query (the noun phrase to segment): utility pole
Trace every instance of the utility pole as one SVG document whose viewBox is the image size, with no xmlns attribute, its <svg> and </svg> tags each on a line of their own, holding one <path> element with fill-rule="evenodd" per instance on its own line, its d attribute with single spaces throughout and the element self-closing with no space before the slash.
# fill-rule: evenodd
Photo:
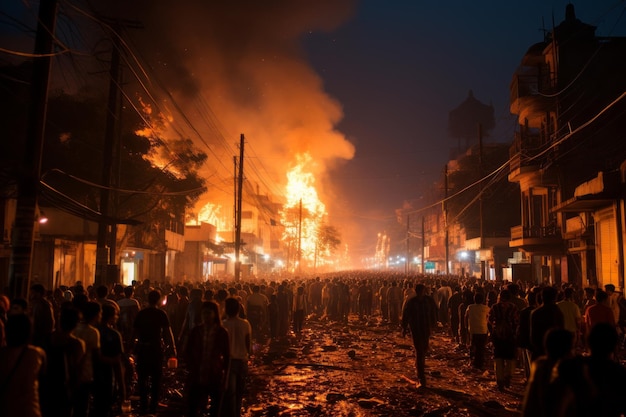
<svg viewBox="0 0 626 417">
<path fill-rule="evenodd" d="M 483 205 L 483 184 L 482 180 L 483 178 L 483 151 L 482 124 L 478 122 L 478 132 L 479 154 L 479 162 L 478 166 L 479 174 L 479 211 L 480 233 L 480 243 L 479 250 L 481 253 L 483 248 L 484 242 L 484 228 Z M 485 260 L 479 258 L 480 266 L 480 274 L 483 280 L 486 276 L 485 269 L 486 269 Z"/>
<path fill-rule="evenodd" d="M 11 237 L 12 247 L 10 263 L 9 282 L 10 293 L 13 298 L 27 298 L 30 285 L 36 209 L 38 202 L 38 188 L 40 179 L 46 117 L 49 79 L 58 0 L 41 0 L 38 15 L 38 22 L 34 50 L 33 69 L 30 96 L 30 107 L 28 117 L 27 132 L 22 157 L 22 172 L 19 179 L 17 190 L 16 214 Z"/>
<path fill-rule="evenodd" d="M 233 245 L 236 240 L 237 220 L 237 204 L 238 198 L 237 200 L 238 192 L 238 157 L 233 155 L 233 163 L 234 167 L 233 176 L 233 231 L 232 233 Z"/>
<path fill-rule="evenodd" d="M 425 254 L 425 221 L 424 216 L 422 216 L 421 223 L 421 236 L 422 240 L 421 253 L 421 273 L 425 275 L 425 258 L 424 260 Z"/>
<path fill-rule="evenodd" d="M 448 215 L 447 207 L 448 193 L 448 166 L 446 163 L 444 170 L 444 193 L 443 212 L 444 218 L 445 240 L 445 271 L 446 275 L 449 275 L 449 238 Z"/>
<path fill-rule="evenodd" d="M 235 280 L 236 282 L 240 281 L 241 269 L 240 255 L 241 245 L 241 239 L 242 195 L 243 182 L 244 152 L 244 142 L 245 144 L 244 134 L 240 134 L 240 149 L 239 166 L 237 186 L 236 216 L 235 241 Z"/>
<path fill-rule="evenodd" d="M 102 217 L 98 223 L 95 281 L 96 285 L 115 283 L 119 281 L 119 276 L 110 277 L 110 265 L 114 267 L 116 260 L 109 264 L 115 257 L 115 253 L 108 253 L 116 248 L 107 247 L 107 242 L 117 237 L 110 237 L 111 232 L 109 229 L 112 225 L 110 218 L 110 210 L 109 203 L 113 155 L 115 147 L 117 127 L 119 117 L 118 104 L 119 99 L 120 69 L 119 36 L 113 32 L 113 43 L 111 55 L 110 75 L 105 132 L 105 137 L 103 147 L 102 176 L 102 186 L 100 190 L 100 212 Z M 118 31 L 115 25 L 114 32 Z"/>
<path fill-rule="evenodd" d="M 109 74 L 109 86 L 107 106 L 107 113 L 103 146 L 102 177 L 101 175 L 102 186 L 100 190 L 100 210 L 101 218 L 98 223 L 96 258 L 95 283 L 100 284 L 118 283 L 120 279 L 117 252 L 117 224 L 112 214 L 111 203 L 111 187 L 119 184 L 120 147 L 121 127 L 120 117 L 121 101 L 122 97 L 120 93 L 122 75 L 120 57 L 121 43 L 120 32 L 121 28 L 142 28 L 138 22 L 100 16 L 99 19 L 109 25 L 111 33 L 112 44 L 111 59 Z M 116 207 L 118 199 L 117 195 L 113 190 L 113 202 Z M 113 177 L 113 171 L 117 173 Z"/>
<path fill-rule="evenodd" d="M 300 199 L 299 202 L 299 216 L 298 237 L 298 274 L 301 275 L 301 269 L 302 251 L 301 247 L 302 235 L 302 199 Z"/>
<path fill-rule="evenodd" d="M 407 219 L 406 240 L 406 253 L 405 270 L 405 274 L 408 278 L 409 274 L 409 256 L 410 246 L 409 242 L 410 238 L 410 215 L 407 214 Z"/>
</svg>

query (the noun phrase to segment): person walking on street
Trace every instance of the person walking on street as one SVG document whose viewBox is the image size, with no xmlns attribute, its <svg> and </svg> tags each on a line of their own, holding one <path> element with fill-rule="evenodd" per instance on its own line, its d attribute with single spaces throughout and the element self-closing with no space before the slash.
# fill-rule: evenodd
<svg viewBox="0 0 626 417">
<path fill-rule="evenodd" d="M 517 331 L 516 342 L 521 351 L 521 359 L 524 370 L 524 375 L 527 381 L 529 380 L 531 374 L 532 354 L 532 347 L 530 339 L 530 317 L 532 312 L 536 307 L 536 299 L 537 295 L 536 291 L 530 291 L 527 296 L 528 302 L 528 306 L 521 311 L 519 317 L 519 322 Z"/>
<path fill-rule="evenodd" d="M 491 307 L 489 314 L 489 320 L 492 330 L 492 341 L 494 349 L 494 356 L 496 380 L 498 389 L 502 391 L 506 388 L 510 387 L 511 380 L 516 366 L 516 340 L 517 328 L 519 324 L 519 312 L 518 308 L 512 301 L 512 295 L 508 289 L 504 289 L 500 292 L 499 301 Z"/>
<path fill-rule="evenodd" d="M 488 306 L 484 304 L 484 294 L 478 291 L 474 296 L 474 303 L 467 306 L 464 319 L 467 324 L 467 330 L 470 336 L 470 352 L 471 364 L 475 369 L 482 370 L 484 366 L 488 333 L 488 316 L 490 310 Z"/>
<path fill-rule="evenodd" d="M 549 286 L 542 288 L 541 295 L 541 305 L 530 313 L 530 339 L 532 350 L 532 361 L 545 354 L 544 347 L 544 338 L 547 332 L 553 327 L 564 328 L 564 318 L 562 312 L 556 305 L 557 291 L 554 287 Z"/>
<path fill-rule="evenodd" d="M 164 353 L 162 342 L 168 348 L 172 357 L 176 357 L 176 348 L 167 313 L 156 307 L 161 298 L 161 293 L 155 289 L 148 293 L 148 306 L 137 313 L 134 323 L 134 340 L 136 340 L 134 351 L 136 358 L 137 382 L 140 399 L 140 414 L 156 413 L 160 396 L 163 371 Z"/>
<path fill-rule="evenodd" d="M 522 405 L 522 417 L 551 417 L 550 408 L 554 406 L 555 399 L 560 397 L 558 390 L 555 386 L 554 381 L 557 371 L 559 363 L 572 357 L 574 353 L 573 337 L 572 333 L 564 329 L 553 328 L 546 333 L 545 344 L 546 355 L 539 357 L 533 363 L 531 375 L 526 386 L 524 398 Z"/>
<path fill-rule="evenodd" d="M 100 359 L 101 350 L 100 338 L 100 334 L 97 328 L 101 320 L 102 310 L 100 304 L 94 301 L 88 301 L 83 306 L 82 311 L 82 319 L 75 328 L 73 334 L 84 342 L 85 346 L 85 354 L 82 362 L 77 391 L 74 397 L 73 416 L 78 417 L 84 417 L 90 414 L 90 400 L 93 393 L 94 383 L 94 368 Z"/>
<path fill-rule="evenodd" d="M 401 312 L 403 299 L 403 293 L 402 288 L 398 286 L 398 283 L 394 280 L 391 284 L 387 291 L 388 312 L 388 316 L 390 323 L 394 324 L 398 323 Z"/>
<path fill-rule="evenodd" d="M 100 334 L 100 360 L 94 365 L 94 417 L 107 417 L 112 415 L 112 409 L 118 400 L 120 404 L 126 399 L 126 391 L 125 382 L 123 376 L 123 357 L 124 351 L 122 337 L 118 330 L 114 328 L 119 318 L 117 310 L 110 304 L 106 303 L 102 305 L 102 314 L 101 321 L 98 327 Z"/>
<path fill-rule="evenodd" d="M 262 340 L 265 336 L 268 326 L 268 311 L 269 301 L 266 295 L 260 293 L 260 286 L 255 284 L 252 288 L 252 293 L 247 297 L 246 310 L 248 315 L 248 319 L 252 328 L 253 334 L 253 338 L 258 341 Z"/>
<path fill-rule="evenodd" d="M 191 330 L 185 352 L 185 359 L 189 372 L 186 389 L 188 397 L 188 417 L 196 417 L 204 414 L 210 397 L 210 416 L 220 416 L 222 401 L 226 387 L 230 357 L 230 345 L 228 332 L 221 324 L 218 303 L 211 301 L 204 301 L 201 306 L 201 316 L 202 322 Z M 238 308 L 239 303 L 236 299 Z"/>
<path fill-rule="evenodd" d="M 0 415 L 8 417 L 41 417 L 41 412 L 39 394 L 39 381 L 46 368 L 46 355 L 43 349 L 29 343 L 31 336 L 32 327 L 31 322 L 25 314 L 15 314 L 8 317 L 6 327 L 6 337 L 7 345 L 0 348 L 0 407 Z"/>
<path fill-rule="evenodd" d="M 305 318 L 307 311 L 307 298 L 304 292 L 304 286 L 299 286 L 294 296 L 293 307 L 293 323 L 294 331 L 296 335 L 300 335 L 302 331 Z"/>
<path fill-rule="evenodd" d="M 228 377 L 225 407 L 222 417 L 239 417 L 241 413 L 242 403 L 246 378 L 248 374 L 248 359 L 252 351 L 252 331 L 250 323 L 246 320 L 239 317 L 239 303 L 237 299 L 233 298 L 227 298 L 225 306 L 227 317 L 223 322 L 223 326 L 228 330 L 230 350 L 230 363 Z"/>
<path fill-rule="evenodd" d="M 606 292 L 608 296 L 608 305 L 611 309 L 614 315 L 614 320 L 616 324 L 619 322 L 620 310 L 619 304 L 622 297 L 621 292 L 616 292 L 616 288 L 614 284 L 606 284 L 604 287 Z"/>
<path fill-rule="evenodd" d="M 85 342 L 72 334 L 80 319 L 80 314 L 77 309 L 70 305 L 61 308 L 59 319 L 59 328 L 52 333 L 50 344 L 46 347 L 47 367 L 44 378 L 44 384 L 41 391 L 42 395 L 42 412 L 45 417 L 72 417 L 73 413 L 72 406 L 74 402 L 81 372 L 81 366 L 85 352 Z"/>
<path fill-rule="evenodd" d="M 46 292 L 44 286 L 40 284 L 36 284 L 31 287 L 30 295 L 30 299 L 28 304 L 30 312 L 30 316 L 32 323 L 32 344 L 41 347 L 45 347 L 49 343 L 50 337 L 55 328 L 55 319 L 52 305 L 45 297 Z"/>
<path fill-rule="evenodd" d="M 450 326 L 449 333 L 452 338 L 454 343 L 459 344 L 459 324 L 460 326 L 459 307 L 462 302 L 462 296 L 460 291 L 460 287 L 455 286 L 453 290 L 453 294 L 448 301 L 448 312 L 450 319 Z"/>
<path fill-rule="evenodd" d="M 403 337 L 410 330 L 415 351 L 417 376 L 422 387 L 426 387 L 425 356 L 428 350 L 430 337 L 432 331 L 437 325 L 437 312 L 436 305 L 432 299 L 429 300 L 425 293 L 426 289 L 423 284 L 417 284 L 415 287 L 416 296 L 409 299 L 405 304 L 402 313 L 401 327 Z"/>
<path fill-rule="evenodd" d="M 460 320 L 459 327 L 459 348 L 466 349 L 469 344 L 469 333 L 467 327 L 467 321 L 465 320 L 467 308 L 470 305 L 474 303 L 474 293 L 469 289 L 465 289 L 462 293 L 462 301 L 458 308 L 458 312 Z"/>
<path fill-rule="evenodd" d="M 123 289 L 124 297 L 118 300 L 117 302 L 119 309 L 120 318 L 118 322 L 118 329 L 121 334 L 125 349 L 128 350 L 132 347 L 132 338 L 134 321 L 138 313 L 141 309 L 139 301 L 134 296 L 134 289 L 132 286 L 128 286 Z"/>
<path fill-rule="evenodd" d="M 577 346 L 578 339 L 581 328 L 582 318 L 579 306 L 573 301 L 574 290 L 571 286 L 564 289 L 564 299 L 558 302 L 557 305 L 563 314 L 564 318 L 564 328 L 573 335 L 574 346 Z"/>
</svg>

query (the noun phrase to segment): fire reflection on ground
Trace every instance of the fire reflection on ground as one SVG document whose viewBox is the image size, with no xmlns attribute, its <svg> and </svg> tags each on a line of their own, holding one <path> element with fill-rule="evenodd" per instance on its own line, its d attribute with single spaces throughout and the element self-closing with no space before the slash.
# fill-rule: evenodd
<svg viewBox="0 0 626 417">
<path fill-rule="evenodd" d="M 285 339 L 255 345 L 255 354 L 252 360 L 249 388 L 244 401 L 245 417 L 278 416 L 488 416 L 505 417 L 518 415 L 524 387 L 521 370 L 516 375 L 511 389 L 505 392 L 497 392 L 491 361 L 483 372 L 478 372 L 469 367 L 467 351 L 458 349 L 442 331 L 434 335 L 427 361 L 429 384 L 428 388 L 418 388 L 415 383 L 414 358 L 410 339 L 401 337 L 398 328 L 372 320 L 368 322 L 351 315 L 348 323 L 321 321 L 309 318 L 304 332 L 298 337 L 292 335 Z"/>
<path fill-rule="evenodd" d="M 244 400 L 243 417 L 298 417 L 303 416 L 361 417 L 378 416 L 459 417 L 518 417 L 525 385 L 522 369 L 517 369 L 511 388 L 502 393 L 497 390 L 492 361 L 488 359 L 485 370 L 479 372 L 470 367 L 467 350 L 459 349 L 443 331 L 437 332 L 431 340 L 431 350 L 426 359 L 428 388 L 421 388 L 416 385 L 413 349 L 410 338 L 402 338 L 397 325 L 381 324 L 377 318 L 367 321 L 351 315 L 346 323 L 309 318 L 301 335 L 291 334 L 286 338 L 254 344 L 254 354 L 250 362 L 250 376 Z M 179 417 L 186 414 L 184 383 L 186 371 L 184 365 L 175 370 L 168 370 L 166 377 L 166 395 L 158 413 L 159 417 Z"/>
</svg>

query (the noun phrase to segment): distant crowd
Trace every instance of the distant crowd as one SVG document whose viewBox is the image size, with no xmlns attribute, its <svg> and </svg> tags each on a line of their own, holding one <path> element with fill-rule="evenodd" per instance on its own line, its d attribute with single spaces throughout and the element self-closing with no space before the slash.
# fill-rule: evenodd
<svg viewBox="0 0 626 417">
<path fill-rule="evenodd" d="M 203 415 L 208 408 L 212 416 L 240 416 L 253 341 L 299 337 L 309 318 L 345 323 L 350 318 L 372 324 L 385 325 L 411 335 L 416 353 L 416 375 L 421 386 L 427 386 L 425 369 L 429 338 L 435 331 L 448 336 L 452 347 L 467 353 L 469 366 L 483 372 L 489 358 L 493 359 L 497 389 L 506 392 L 517 369 L 523 369 L 526 382 L 523 416 L 620 416 L 626 409 L 619 395 L 626 387 L 626 371 L 617 360 L 626 327 L 626 299 L 610 284 L 600 288 L 580 288 L 569 284 L 557 285 L 484 281 L 474 278 L 437 275 L 405 275 L 382 272 L 356 271 L 302 278 L 251 279 L 240 282 L 213 280 L 202 282 L 158 282 L 147 280 L 132 285 L 64 286 L 50 290 L 37 283 L 30 288 L 28 299 L 0 297 L 0 416 L 112 416 L 135 411 L 141 415 L 156 414 L 162 390 L 164 369 L 177 367 L 179 360 L 186 370 L 185 395 L 189 416 Z M 130 404 L 131 394 L 139 397 L 138 404 Z"/>
</svg>

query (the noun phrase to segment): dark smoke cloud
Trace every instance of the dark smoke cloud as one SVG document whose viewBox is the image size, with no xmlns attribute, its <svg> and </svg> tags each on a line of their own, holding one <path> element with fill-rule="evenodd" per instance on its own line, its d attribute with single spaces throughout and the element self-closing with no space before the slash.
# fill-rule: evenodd
<svg viewBox="0 0 626 417">
<path fill-rule="evenodd" d="M 122 14 L 125 19 L 138 21 L 144 28 L 127 30 L 138 56 L 151 67 L 151 72 L 166 88 L 213 149 L 211 170 L 215 170 L 215 159 L 222 159 L 222 167 L 231 167 L 234 145 L 242 132 L 265 166 L 270 168 L 274 182 L 284 184 L 286 170 L 299 152 L 309 152 L 316 161 L 316 175 L 323 177 L 332 163 L 352 158 L 355 148 L 335 127 L 343 116 L 341 105 L 324 91 L 323 82 L 307 62 L 300 45 L 301 37 L 312 31 L 327 31 L 335 28 L 351 16 L 354 5 L 352 0 L 290 0 L 252 1 L 147 0 L 131 2 L 106 3 L 102 13 Z M 181 119 L 167 95 L 162 95 L 160 106 L 172 111 L 171 117 L 179 123 Z M 217 174 L 224 179 L 232 176 L 232 168 Z"/>
</svg>

